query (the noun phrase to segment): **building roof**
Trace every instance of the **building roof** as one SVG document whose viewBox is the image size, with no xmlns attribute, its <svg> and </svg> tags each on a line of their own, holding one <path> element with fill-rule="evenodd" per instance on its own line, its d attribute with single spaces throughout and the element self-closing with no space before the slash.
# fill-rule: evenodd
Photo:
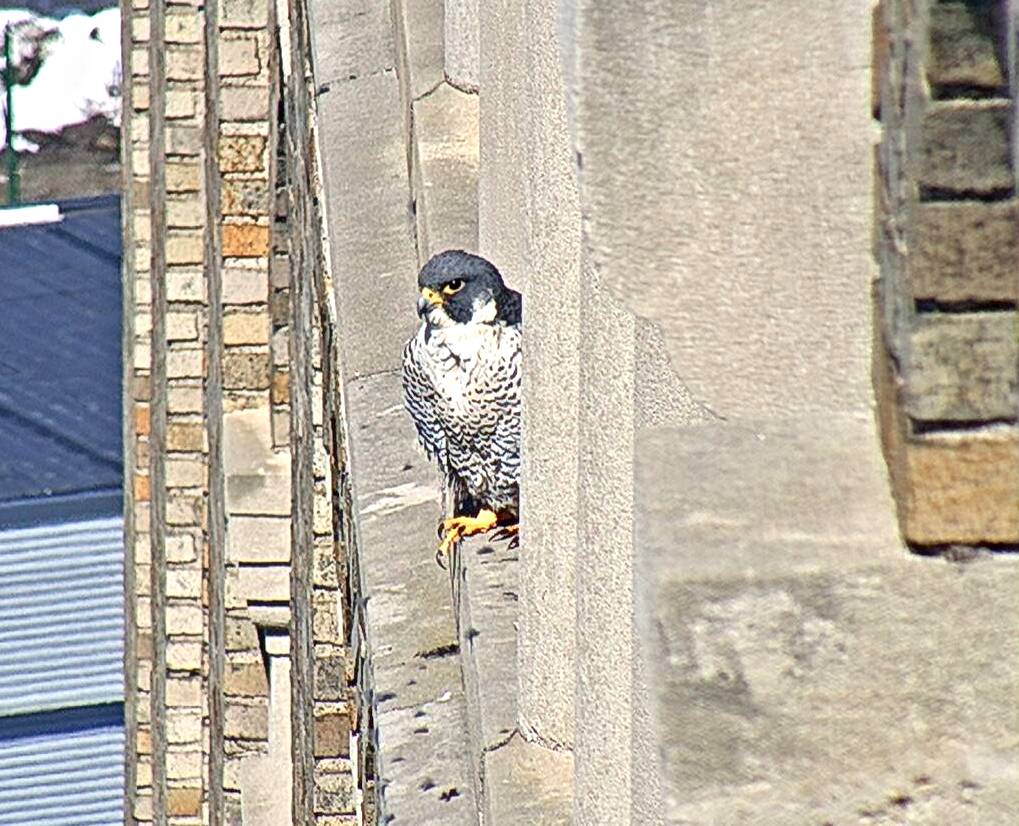
<svg viewBox="0 0 1019 826">
<path fill-rule="evenodd" d="M 63 220 L 54 223 L 0 228 L 0 329 L 4 346 L 0 350 L 0 529 L 14 525 L 119 512 L 122 480 L 121 329 L 121 235 L 119 194 L 59 202 Z"/>
</svg>

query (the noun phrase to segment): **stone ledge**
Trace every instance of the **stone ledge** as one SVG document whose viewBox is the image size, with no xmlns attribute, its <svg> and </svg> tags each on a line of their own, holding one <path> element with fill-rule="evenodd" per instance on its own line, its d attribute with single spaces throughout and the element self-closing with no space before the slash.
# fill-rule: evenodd
<svg viewBox="0 0 1019 826">
<path fill-rule="evenodd" d="M 465 701 L 457 653 L 457 635 L 448 574 L 438 567 L 423 538 L 433 536 L 440 513 L 434 470 L 417 446 L 413 426 L 403 410 L 400 375 L 392 372 L 350 382 L 346 396 L 357 537 L 357 571 L 360 584 L 355 621 L 366 660 L 359 678 L 363 703 L 373 715 L 376 734 L 376 780 L 380 800 L 379 823 L 391 815 L 398 821 L 419 824 L 477 824 L 477 810 L 467 745 Z"/>
<path fill-rule="evenodd" d="M 460 658 L 467 701 L 467 724 L 474 775 L 480 795 L 485 822 L 504 826 L 540 824 L 568 824 L 572 822 L 572 752 L 551 750 L 523 740 L 517 729 L 517 632 L 519 559 L 517 550 L 509 550 L 507 541 L 494 544 L 474 539 L 464 544 L 458 560 L 456 598 L 459 624 Z"/>
</svg>

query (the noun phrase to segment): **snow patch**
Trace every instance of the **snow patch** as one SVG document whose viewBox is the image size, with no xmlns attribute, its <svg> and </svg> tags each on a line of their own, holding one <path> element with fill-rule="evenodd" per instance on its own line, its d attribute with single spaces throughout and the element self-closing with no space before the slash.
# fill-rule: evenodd
<svg viewBox="0 0 1019 826">
<path fill-rule="evenodd" d="M 38 69 L 27 84 L 13 86 L 15 147 L 19 151 L 35 151 L 38 147 L 16 133 L 30 131 L 57 133 L 67 126 L 82 123 L 97 115 L 102 115 L 116 125 L 120 123 L 122 78 L 120 12 L 117 7 L 92 14 L 71 14 L 59 20 L 39 16 L 23 9 L 0 9 L 0 36 L 7 25 L 16 25 L 12 64 L 29 75 L 29 65 L 35 60 L 39 61 Z M 8 140 L 0 117 L 0 147 L 5 147 Z M 0 68 L 4 57 L 0 50 Z"/>
</svg>

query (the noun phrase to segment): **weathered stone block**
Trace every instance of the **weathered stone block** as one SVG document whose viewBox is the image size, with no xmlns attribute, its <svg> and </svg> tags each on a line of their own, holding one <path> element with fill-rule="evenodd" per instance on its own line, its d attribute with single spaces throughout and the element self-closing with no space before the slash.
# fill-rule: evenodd
<svg viewBox="0 0 1019 826">
<path fill-rule="evenodd" d="M 165 133 L 166 151 L 168 155 L 191 156 L 198 156 L 202 150 L 203 140 L 201 130 L 194 126 L 186 125 L 180 121 L 167 122 Z"/>
<path fill-rule="evenodd" d="M 268 277 L 262 268 L 228 267 L 223 269 L 223 304 L 246 305 L 264 303 L 268 300 Z"/>
<path fill-rule="evenodd" d="M 257 516 L 231 516 L 229 521 L 227 553 L 229 562 L 272 563 L 289 563 L 291 555 L 290 519 L 285 517 Z"/>
<path fill-rule="evenodd" d="M 167 561 L 172 563 L 193 562 L 197 559 L 194 537 L 189 534 L 168 534 L 165 538 L 165 550 Z"/>
<path fill-rule="evenodd" d="M 264 137 L 256 136 L 225 136 L 220 139 L 219 148 L 219 164 L 221 172 L 265 172 L 266 168 L 265 161 L 266 141 Z"/>
<path fill-rule="evenodd" d="M 906 412 L 915 419 L 933 421 L 977 421 L 999 419 L 1014 419 L 1019 408 L 1019 316 L 1015 313 L 989 313 L 930 314 L 917 316 L 911 338 L 911 357 L 905 377 L 906 381 L 904 404 Z"/>
<path fill-rule="evenodd" d="M 197 81 L 203 77 L 204 69 L 204 58 L 203 51 L 200 47 L 178 46 L 171 46 L 166 48 L 165 57 L 165 63 L 166 79 L 172 81 Z"/>
<path fill-rule="evenodd" d="M 1011 200 L 1003 202 L 985 202 L 969 201 L 919 204 L 914 211 L 914 230 L 909 249 L 908 264 L 914 298 L 950 302 L 1019 301 L 1019 277 L 1015 274 L 1019 257 L 1019 202 Z"/>
<path fill-rule="evenodd" d="M 176 709 L 170 709 L 166 712 L 165 721 L 165 732 L 168 743 L 191 743 L 200 742 L 202 731 L 202 716 L 200 711 Z"/>
<path fill-rule="evenodd" d="M 219 69 L 221 74 L 226 77 L 237 76 L 246 76 L 258 74 L 261 69 L 261 64 L 258 54 L 257 38 L 247 36 L 245 37 L 224 37 L 219 44 Z"/>
<path fill-rule="evenodd" d="M 222 229 L 222 252 L 225 257 L 262 257 L 268 254 L 269 230 L 268 225 L 248 224 L 223 224 Z"/>
<path fill-rule="evenodd" d="M 168 706 L 189 707 L 201 707 L 202 701 L 202 684 L 200 678 L 169 678 L 166 682 L 166 700 Z"/>
<path fill-rule="evenodd" d="M 201 413 L 203 409 L 203 395 L 201 387 L 193 386 L 178 386 L 167 388 L 167 403 L 168 409 L 176 413 Z"/>
<path fill-rule="evenodd" d="M 269 372 L 268 353 L 228 352 L 223 355 L 223 370 L 224 386 L 228 389 L 249 389 L 253 390 L 268 389 L 269 385 Z"/>
<path fill-rule="evenodd" d="M 250 566 L 242 565 L 237 569 L 238 589 L 239 595 L 247 601 L 288 603 L 290 596 L 290 583 L 289 568 L 284 565 L 266 565 Z"/>
<path fill-rule="evenodd" d="M 225 646 L 227 651 L 258 651 L 258 636 L 254 625 L 249 619 L 229 616 L 225 619 Z"/>
<path fill-rule="evenodd" d="M 267 214 L 268 202 L 268 181 L 263 178 L 250 179 L 246 178 L 228 178 L 223 180 L 221 190 L 221 208 L 224 215 L 247 215 L 256 217 Z"/>
<path fill-rule="evenodd" d="M 183 750 L 171 747 L 167 750 L 166 759 L 166 770 L 168 778 L 175 781 L 200 780 L 202 773 L 202 755 L 200 751 L 190 750 Z M 186 681 L 173 680 L 168 682 L 167 689 L 169 693 L 170 682 L 181 683 Z M 200 685 L 200 681 L 194 679 L 189 681 Z"/>
<path fill-rule="evenodd" d="M 166 260 L 168 265 L 190 265 L 203 263 L 204 257 L 204 242 L 201 232 L 178 231 L 169 231 L 166 238 Z"/>
<path fill-rule="evenodd" d="M 224 0 L 221 13 L 221 24 L 225 26 L 244 28 L 264 28 L 268 20 L 268 0 Z"/>
<path fill-rule="evenodd" d="M 349 757 L 350 718 L 348 712 L 337 712 L 314 717 L 314 751 L 315 757 Z"/>
<path fill-rule="evenodd" d="M 201 526 L 204 521 L 204 499 L 201 494 L 183 493 L 171 490 L 167 497 L 165 517 L 166 525 L 183 526 Z"/>
<path fill-rule="evenodd" d="M 198 316 L 193 312 L 169 312 L 166 317 L 165 330 L 168 341 L 191 341 L 198 338 Z"/>
<path fill-rule="evenodd" d="M 1009 153 L 1009 107 L 1007 103 L 977 105 L 954 103 L 932 103 L 923 119 L 922 146 L 918 181 L 922 195 L 925 190 L 934 195 L 977 193 L 984 195 L 1012 191 L 1014 186 Z"/>
<path fill-rule="evenodd" d="M 976 545 L 990 543 L 1019 544 L 1019 432 L 1014 428 L 999 426 L 976 431 L 931 434 L 905 443 L 905 459 L 909 482 L 901 508 L 904 534 L 911 542 L 923 545 L 942 545 L 954 543 Z"/>
<path fill-rule="evenodd" d="M 205 281 L 204 274 L 199 270 L 175 270 L 167 273 L 166 280 L 166 294 L 168 302 L 202 302 L 205 298 Z"/>
<path fill-rule="evenodd" d="M 250 86 L 221 86 L 219 104 L 221 118 L 225 121 L 239 121 L 243 122 L 260 121 L 268 121 L 270 104 L 270 91 L 268 86 L 254 85 Z"/>
<path fill-rule="evenodd" d="M 167 119 L 186 119 L 195 117 L 197 110 L 198 95 L 194 90 L 177 86 L 171 86 L 166 89 L 165 100 L 165 115 Z"/>
<path fill-rule="evenodd" d="M 180 378 L 201 378 L 204 373 L 204 351 L 199 349 L 191 349 L 171 348 L 166 355 L 166 363 L 167 377 L 171 379 Z"/>
<path fill-rule="evenodd" d="M 183 198 L 171 198 L 166 201 L 166 218 L 168 227 L 175 228 L 194 228 L 203 226 L 205 219 L 205 203 L 193 196 Z"/>
<path fill-rule="evenodd" d="M 135 474 L 133 485 L 133 494 L 136 501 L 149 501 L 150 497 L 150 480 L 148 475 Z"/>
<path fill-rule="evenodd" d="M 204 625 L 202 607 L 198 604 L 171 604 L 166 606 L 166 634 L 171 635 L 181 634 L 179 635 L 198 636 L 202 634 Z M 195 597 L 195 592 L 189 592 L 184 596 Z M 167 573 L 179 573 L 175 571 Z"/>
<path fill-rule="evenodd" d="M 268 695 L 268 686 L 264 665 L 260 662 L 227 662 L 225 666 L 223 684 L 225 693 L 232 695 L 264 697 Z"/>
<path fill-rule="evenodd" d="M 164 20 L 165 42 L 176 44 L 197 44 L 202 42 L 202 16 L 191 13 L 170 13 L 165 16 Z"/>
<path fill-rule="evenodd" d="M 201 815 L 202 801 L 202 792 L 200 788 L 181 788 L 171 787 L 166 790 L 167 800 L 167 814 L 180 817 L 197 817 Z"/>
<path fill-rule="evenodd" d="M 189 452 L 201 452 L 204 448 L 205 431 L 202 422 L 172 422 L 167 424 L 166 433 L 166 446 L 168 451 Z"/>
<path fill-rule="evenodd" d="M 226 346 L 254 344 L 267 344 L 269 335 L 268 330 L 268 320 L 263 313 L 233 311 L 225 314 L 223 318 L 223 340 Z"/>
<path fill-rule="evenodd" d="M 278 372 L 273 375 L 271 387 L 271 400 L 274 405 L 289 404 L 290 399 L 289 386 L 290 375 L 286 372 Z"/>
<path fill-rule="evenodd" d="M 202 170 L 200 165 L 196 163 L 169 162 L 165 166 L 166 185 L 168 193 L 181 192 L 197 192 L 200 187 Z"/>
<path fill-rule="evenodd" d="M 190 569 L 175 569 L 166 570 L 166 595 L 170 598 L 190 598 L 194 599 L 200 597 L 202 586 L 202 575 L 200 570 Z M 171 629 L 168 633 L 174 633 Z"/>
<path fill-rule="evenodd" d="M 926 64 L 927 78 L 934 91 L 935 97 L 942 97 L 951 93 L 954 88 L 968 94 L 974 90 L 997 91 L 1005 85 L 1005 78 L 999 60 L 995 36 L 994 3 L 941 2 L 932 5 L 930 11 L 930 50 Z"/>
<path fill-rule="evenodd" d="M 268 716 L 266 704 L 248 705 L 242 705 L 236 702 L 227 702 L 225 710 L 224 735 L 229 738 L 264 740 L 268 734 Z"/>
</svg>

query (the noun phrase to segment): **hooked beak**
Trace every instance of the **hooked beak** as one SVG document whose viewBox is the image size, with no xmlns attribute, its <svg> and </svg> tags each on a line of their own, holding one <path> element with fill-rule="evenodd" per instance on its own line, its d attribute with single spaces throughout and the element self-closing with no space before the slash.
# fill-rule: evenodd
<svg viewBox="0 0 1019 826">
<path fill-rule="evenodd" d="M 425 316 L 432 307 L 441 305 L 443 300 L 441 294 L 427 287 L 423 287 L 419 298 L 417 302 L 417 311 L 419 316 Z"/>
</svg>

